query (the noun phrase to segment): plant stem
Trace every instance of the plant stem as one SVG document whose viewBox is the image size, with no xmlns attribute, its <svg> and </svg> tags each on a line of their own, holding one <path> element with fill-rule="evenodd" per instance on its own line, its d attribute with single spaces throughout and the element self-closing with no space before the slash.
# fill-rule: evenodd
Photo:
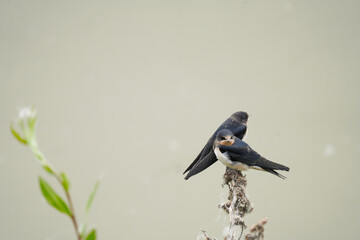
<svg viewBox="0 0 360 240">
<path fill-rule="evenodd" d="M 82 239 L 80 234 L 79 231 L 78 225 L 77 222 L 75 215 L 75 211 L 73 205 L 70 194 L 68 191 L 65 191 L 67 199 L 68 199 L 68 201 L 71 213 L 72 213 L 71 216 L 72 221 L 77 235 L 78 240 L 81 240 Z"/>
<path fill-rule="evenodd" d="M 54 173 L 54 175 L 55 177 L 63 188 L 68 202 L 71 213 L 71 217 L 75 230 L 78 240 L 82 240 L 81 234 L 80 234 L 77 221 L 76 219 L 74 207 L 69 191 L 66 190 L 63 185 L 62 180 L 60 176 L 54 167 L 52 165 L 52 169 Z"/>
<path fill-rule="evenodd" d="M 74 206 L 72 202 L 69 190 L 67 185 L 69 184 L 66 179 L 65 173 L 63 179 L 62 175 L 58 172 L 54 166 L 48 161 L 40 150 L 37 143 L 35 135 L 36 112 L 33 107 L 31 110 L 25 108 L 26 116 L 21 116 L 17 121 L 20 127 L 23 137 L 21 137 L 19 133 L 15 130 L 11 124 L 11 130 L 14 136 L 21 142 L 27 145 L 31 150 L 41 165 L 47 172 L 55 177 L 62 187 L 65 193 L 67 199 L 71 214 L 70 216 L 72 220 L 78 240 L 83 240 L 79 230 L 78 225 L 75 214 Z"/>
<path fill-rule="evenodd" d="M 73 223 L 77 237 L 78 240 L 82 240 L 81 234 L 80 234 L 77 221 L 75 214 L 75 210 L 74 207 L 69 191 L 65 189 L 62 179 L 60 176 L 60 175 L 54 166 L 48 161 L 46 161 L 47 164 L 52 171 L 55 177 L 60 184 L 64 190 L 69 206 L 71 213 L 71 219 Z M 40 155 L 44 160 L 44 156 L 38 148 L 36 144 L 35 143 L 34 147 Z"/>
</svg>

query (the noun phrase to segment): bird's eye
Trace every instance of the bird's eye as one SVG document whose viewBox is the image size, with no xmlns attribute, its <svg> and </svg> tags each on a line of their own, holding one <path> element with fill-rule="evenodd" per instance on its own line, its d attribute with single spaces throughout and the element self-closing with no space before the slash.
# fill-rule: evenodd
<svg viewBox="0 0 360 240">
<path fill-rule="evenodd" d="M 225 137 L 221 137 L 221 140 L 226 140 Z"/>
</svg>

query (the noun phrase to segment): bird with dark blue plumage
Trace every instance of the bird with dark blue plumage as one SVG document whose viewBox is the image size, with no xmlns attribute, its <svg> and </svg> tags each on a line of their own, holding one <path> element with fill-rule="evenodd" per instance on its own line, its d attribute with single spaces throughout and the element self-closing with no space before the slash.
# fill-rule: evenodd
<svg viewBox="0 0 360 240">
<path fill-rule="evenodd" d="M 222 129 L 217 133 L 216 138 L 213 145 L 213 150 L 216 156 L 217 160 L 221 161 L 225 165 L 230 168 L 240 171 L 251 169 L 262 170 L 273 174 L 283 179 L 287 178 L 274 170 L 290 171 L 289 167 L 276 163 L 266 159 L 259 154 L 254 150 L 246 143 L 240 139 L 235 136 L 229 129 Z"/>
</svg>

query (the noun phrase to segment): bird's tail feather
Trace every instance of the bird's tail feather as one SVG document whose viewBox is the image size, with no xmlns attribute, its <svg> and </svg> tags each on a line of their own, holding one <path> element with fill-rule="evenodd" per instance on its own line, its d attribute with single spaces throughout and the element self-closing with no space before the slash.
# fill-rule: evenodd
<svg viewBox="0 0 360 240">
<path fill-rule="evenodd" d="M 290 169 L 290 168 L 281 164 L 276 163 L 266 159 L 260 156 L 256 161 L 256 163 L 255 165 L 260 167 L 264 169 L 280 170 L 285 171 L 289 171 Z"/>
<path fill-rule="evenodd" d="M 285 176 L 279 173 L 272 169 L 263 169 L 266 171 L 279 177 L 280 177 L 280 178 L 285 180 L 287 178 Z"/>
<path fill-rule="evenodd" d="M 274 170 L 290 171 L 290 168 L 281 164 L 276 163 L 266 159 L 260 156 L 256 161 L 256 166 L 258 166 L 264 170 L 279 177 L 283 179 L 286 179 L 286 177 Z"/>
</svg>

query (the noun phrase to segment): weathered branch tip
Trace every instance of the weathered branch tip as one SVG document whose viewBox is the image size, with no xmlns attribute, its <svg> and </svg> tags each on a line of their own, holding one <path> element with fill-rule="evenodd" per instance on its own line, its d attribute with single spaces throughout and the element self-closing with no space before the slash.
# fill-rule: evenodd
<svg viewBox="0 0 360 240">
<path fill-rule="evenodd" d="M 238 238 L 239 239 L 241 238 L 243 230 L 246 226 L 243 217 L 247 214 L 251 213 L 253 209 L 253 204 L 248 198 L 245 191 L 247 183 L 246 176 L 241 173 L 241 172 L 227 167 L 225 173 L 223 177 L 224 181 L 221 187 L 228 186 L 229 192 L 227 200 L 219 205 L 219 208 L 222 208 L 229 216 L 229 224 L 226 235 L 224 236 L 224 240 L 235 240 L 236 231 L 241 227 L 241 232 Z M 245 236 L 245 240 L 264 240 L 264 226 L 268 220 L 264 218 L 260 222 L 256 224 L 250 229 L 250 233 Z M 202 230 L 203 235 L 205 240 L 216 240 L 211 238 Z"/>
</svg>

